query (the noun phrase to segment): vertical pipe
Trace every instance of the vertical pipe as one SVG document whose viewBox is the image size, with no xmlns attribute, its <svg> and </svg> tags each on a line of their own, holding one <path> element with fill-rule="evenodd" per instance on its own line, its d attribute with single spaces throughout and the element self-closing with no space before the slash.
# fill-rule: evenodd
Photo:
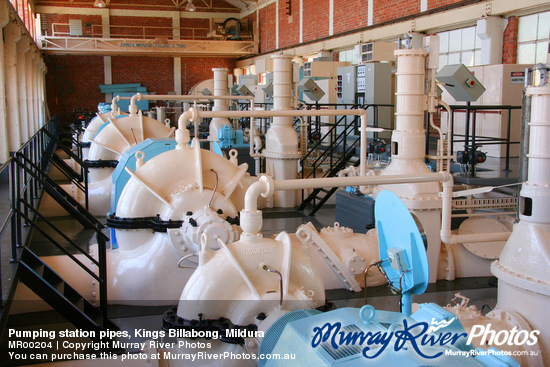
<svg viewBox="0 0 550 367">
<path fill-rule="evenodd" d="M 214 96 L 228 96 L 228 70 L 225 68 L 213 68 L 212 70 L 214 74 Z M 229 119 L 222 117 L 216 117 L 212 119 L 209 128 L 209 135 L 208 140 L 211 141 L 211 150 L 213 142 L 218 142 L 218 132 L 222 127 L 230 124 Z M 214 99 L 213 111 L 228 111 L 228 100 Z"/>
<path fill-rule="evenodd" d="M 534 330 L 548 330 L 550 326 L 548 315 L 548 305 L 550 301 L 550 239 L 550 173 L 550 107 L 550 84 L 538 87 L 534 86 L 526 88 L 526 95 L 531 98 L 529 129 L 529 144 L 527 180 L 522 186 L 520 194 L 519 215 L 520 221 L 516 224 L 498 260 L 492 264 L 491 271 L 499 279 L 498 296 L 498 307 L 505 310 L 512 310 L 521 314 Z M 541 334 L 538 341 L 543 353 L 544 365 L 550 365 L 550 337 Z"/>
<path fill-rule="evenodd" d="M 298 136 L 293 127 L 293 119 L 290 115 L 285 117 L 274 117 L 270 127 L 266 134 L 266 146 L 263 154 L 266 158 L 266 172 L 276 180 L 295 179 L 298 171 L 298 159 L 302 156 L 299 147 Z M 292 69 L 291 56 L 279 54 L 272 56 L 273 62 L 273 110 L 290 110 L 292 105 Z M 276 192 L 274 198 L 274 207 L 293 208 L 296 204 L 296 193 L 292 190 Z"/>
</svg>

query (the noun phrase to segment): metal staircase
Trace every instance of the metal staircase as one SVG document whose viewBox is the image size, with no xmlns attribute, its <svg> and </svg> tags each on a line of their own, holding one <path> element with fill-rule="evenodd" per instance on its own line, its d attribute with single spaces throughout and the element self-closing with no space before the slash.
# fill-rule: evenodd
<svg viewBox="0 0 550 367">
<path fill-rule="evenodd" d="M 56 166 L 62 174 L 87 195 L 87 169 L 79 154 L 73 152 L 59 142 L 56 123 L 51 121 L 32 137 L 9 161 L 10 173 L 11 210 L 8 220 L 11 224 L 12 263 L 19 263 L 12 287 L 16 285 L 18 279 L 58 312 L 79 329 L 93 331 L 99 336 L 98 330 L 116 329 L 115 325 L 110 322 L 107 315 L 107 293 L 106 248 L 108 237 L 104 232 L 104 225 L 48 175 L 49 167 Z M 40 259 L 29 247 L 29 240 L 33 231 L 38 232 L 50 244 L 66 255 L 87 273 L 99 286 L 99 305 L 95 305 L 83 297 L 67 282 Z M 87 250 L 83 248 L 59 229 L 52 220 L 42 215 L 38 209 L 43 193 L 48 194 L 76 220 L 85 228 L 93 231 L 98 244 L 97 259 Z M 59 148 L 78 163 L 79 171 L 75 171 L 54 151 Z M 11 300 L 4 302 L 0 328 L 5 327 Z M 91 263 L 90 267 L 83 263 L 82 259 Z"/>
<path fill-rule="evenodd" d="M 360 138 L 355 135 L 356 125 L 360 121 L 358 116 L 351 122 L 347 116 L 340 116 L 339 118 L 319 140 L 312 146 L 302 160 L 302 178 L 334 177 L 351 162 L 356 166 L 359 164 L 359 159 L 353 160 L 360 143 Z M 302 202 L 297 210 L 304 210 L 309 207 L 311 210 L 308 215 L 313 216 L 339 188 L 324 188 L 314 189 L 307 197 L 303 198 Z M 328 141 L 328 146 L 322 143 Z M 306 167 L 310 171 L 306 174 Z M 319 171 L 323 173 L 318 177 Z"/>
</svg>

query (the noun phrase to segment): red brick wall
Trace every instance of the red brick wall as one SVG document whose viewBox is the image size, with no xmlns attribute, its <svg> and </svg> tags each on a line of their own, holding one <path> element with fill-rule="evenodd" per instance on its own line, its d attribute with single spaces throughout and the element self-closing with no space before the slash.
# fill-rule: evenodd
<svg viewBox="0 0 550 367">
<path fill-rule="evenodd" d="M 463 2 L 463 0 L 428 0 L 428 9 L 432 9 L 447 5 L 456 3 Z"/>
<path fill-rule="evenodd" d="M 329 0 L 317 0 L 313 1 L 304 1 L 303 6 L 303 41 L 305 42 L 328 36 L 329 26 Z"/>
<path fill-rule="evenodd" d="M 104 95 L 100 93 L 98 85 L 104 83 L 104 65 L 102 56 L 85 56 L 63 55 L 61 56 L 46 56 L 44 60 L 48 69 L 46 77 L 46 90 L 48 106 L 51 116 L 58 112 L 64 121 L 72 122 L 72 112 L 74 108 L 86 108 L 92 111 L 96 111 L 98 103 L 104 101 Z M 72 86 L 73 91 L 63 94 L 68 108 L 69 116 L 65 116 L 65 112 L 63 106 L 63 101 L 55 78 L 57 67 L 62 79 Z"/>
<path fill-rule="evenodd" d="M 336 34 L 360 28 L 368 25 L 368 11 L 367 2 L 362 0 L 334 0 L 334 21 L 333 25 L 334 34 Z"/>
<path fill-rule="evenodd" d="M 508 24 L 504 32 L 503 41 L 503 58 L 502 63 L 507 64 L 515 64 L 517 61 L 517 50 L 518 28 L 519 21 L 518 17 L 513 16 L 508 18 Z"/>
<path fill-rule="evenodd" d="M 65 121 L 72 122 L 72 112 L 74 108 L 86 108 L 92 111 L 96 111 L 98 103 L 104 101 L 105 96 L 100 93 L 99 84 L 104 84 L 104 60 L 102 56 L 85 56 L 65 55 L 45 58 L 48 69 L 46 77 L 47 91 L 47 102 L 51 114 L 59 113 Z M 166 94 L 174 89 L 173 57 L 165 57 L 113 56 L 111 60 L 113 84 L 138 83 L 147 88 L 147 92 L 155 92 L 159 94 Z M 182 93 L 187 94 L 193 85 L 203 80 L 213 78 L 212 68 L 225 67 L 231 74 L 235 66 L 235 59 L 227 58 L 182 58 Z M 59 68 L 60 72 L 73 87 L 73 91 L 64 95 L 70 116 L 65 117 L 62 98 L 55 77 L 55 65 Z"/>
<path fill-rule="evenodd" d="M 287 5 L 285 0 L 281 0 L 279 4 L 279 47 L 284 47 L 293 45 L 299 43 L 300 17 L 300 12 L 299 5 L 298 1 L 293 1 L 291 8 L 291 15 L 287 15 Z"/>
<path fill-rule="evenodd" d="M 232 74 L 234 68 L 237 60 L 229 58 L 182 58 L 181 65 L 182 63 L 182 93 L 187 94 L 192 87 L 197 83 L 206 79 L 212 79 L 213 75 L 212 68 L 227 68 L 229 74 Z"/>
<path fill-rule="evenodd" d="M 374 24 L 402 17 L 408 15 L 420 12 L 420 0 L 386 0 L 384 1 L 374 1 L 373 8 L 373 20 Z"/>
<path fill-rule="evenodd" d="M 167 94 L 168 91 L 174 91 L 173 72 L 173 58 L 169 57 L 151 57 L 129 56 L 113 56 L 111 60 L 112 70 L 112 84 L 138 83 L 147 88 L 147 92 L 155 92 L 158 94 Z M 100 77 L 103 78 L 103 73 Z"/>
<path fill-rule="evenodd" d="M 266 52 L 274 50 L 276 47 L 276 28 L 275 24 L 276 16 L 276 5 L 277 4 L 273 3 L 259 10 L 259 34 L 260 52 Z"/>
</svg>

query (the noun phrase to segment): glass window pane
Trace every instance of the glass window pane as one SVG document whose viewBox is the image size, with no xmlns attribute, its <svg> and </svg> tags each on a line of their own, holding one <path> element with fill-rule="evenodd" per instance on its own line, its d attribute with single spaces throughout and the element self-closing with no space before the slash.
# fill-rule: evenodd
<svg viewBox="0 0 550 367">
<path fill-rule="evenodd" d="M 439 57 L 439 69 L 440 69 L 444 66 L 448 64 L 448 55 L 446 54 L 440 54 Z"/>
<path fill-rule="evenodd" d="M 519 21 L 518 36 L 518 42 L 532 41 L 536 39 L 538 14 L 534 14 L 528 16 L 520 17 Z"/>
<path fill-rule="evenodd" d="M 539 40 L 544 39 L 548 39 L 550 26 L 550 12 L 546 12 L 544 13 L 540 13 L 539 16 L 538 24 L 537 39 Z"/>
<path fill-rule="evenodd" d="M 476 50 L 474 54 L 474 65 L 477 66 L 481 64 L 481 50 Z"/>
<path fill-rule="evenodd" d="M 517 59 L 517 63 L 520 64 L 534 64 L 535 62 L 535 44 L 533 43 L 529 43 L 527 44 L 518 44 Z"/>
<path fill-rule="evenodd" d="M 459 64 L 461 63 L 460 56 L 461 56 L 460 52 L 456 52 L 454 53 L 449 53 L 448 62 L 449 65 Z"/>
<path fill-rule="evenodd" d="M 472 51 L 463 51 L 462 54 L 462 63 L 466 66 L 474 66 L 474 52 Z"/>
<path fill-rule="evenodd" d="M 537 42 L 536 47 L 536 63 L 542 63 L 546 64 L 547 61 L 548 43 L 547 41 L 543 41 L 541 42 Z"/>
<path fill-rule="evenodd" d="M 461 33 L 462 33 L 460 29 L 456 30 L 450 31 L 449 38 L 449 52 L 458 51 L 460 51 L 461 47 Z"/>
<path fill-rule="evenodd" d="M 449 33 L 450 32 L 442 32 L 437 35 L 440 37 L 440 53 L 444 53 L 448 52 Z"/>
<path fill-rule="evenodd" d="M 477 36 L 475 31 L 477 27 L 467 27 L 469 28 L 464 28 L 462 31 L 462 45 L 461 49 L 464 50 L 473 50 L 475 47 L 475 40 Z"/>
</svg>

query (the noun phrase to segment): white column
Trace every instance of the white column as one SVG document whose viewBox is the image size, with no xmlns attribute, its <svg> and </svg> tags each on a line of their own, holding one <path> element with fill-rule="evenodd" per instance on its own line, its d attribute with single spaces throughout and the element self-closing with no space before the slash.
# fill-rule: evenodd
<svg viewBox="0 0 550 367">
<path fill-rule="evenodd" d="M 109 8 L 105 8 L 101 16 L 102 22 L 102 34 L 103 38 L 110 38 L 110 19 Z M 111 56 L 104 56 L 104 84 L 112 84 L 112 65 Z M 112 100 L 112 93 L 105 93 L 105 102 L 110 103 Z"/>
<path fill-rule="evenodd" d="M 427 10 L 428 10 L 428 0 L 421 0 L 420 3 L 420 11 L 423 12 Z"/>
<path fill-rule="evenodd" d="M 212 69 L 214 76 L 214 90 L 213 92 L 214 96 L 228 96 L 228 70 L 225 68 L 214 68 Z M 231 124 L 228 118 L 220 117 L 216 117 L 211 120 L 209 127 L 209 136 L 208 138 L 211 142 L 211 150 L 213 150 L 213 142 L 219 141 L 218 136 L 218 132 L 223 126 Z M 228 100 L 214 99 L 213 111 L 227 111 L 229 105 Z"/>
<path fill-rule="evenodd" d="M 293 117 L 273 117 L 271 126 L 266 134 L 266 146 L 262 154 L 266 157 L 266 173 L 270 175 L 276 180 L 295 179 L 297 175 L 298 161 L 301 155 L 299 150 L 298 137 L 296 132 L 293 127 Z M 285 55 L 273 55 L 273 110 L 288 110 L 292 108 L 292 70 L 291 56 Z M 296 206 L 296 193 L 294 190 L 276 191 L 274 197 L 274 206 L 287 208 Z"/>
<path fill-rule="evenodd" d="M 275 21 L 276 27 L 276 41 L 275 48 L 278 49 L 279 47 L 279 0 L 277 0 L 276 3 L 276 17 Z M 267 10 L 267 7 L 266 8 Z"/>
<path fill-rule="evenodd" d="M 47 117 L 46 114 L 46 89 L 45 76 L 47 72 L 47 68 L 43 59 L 41 59 L 40 66 L 40 70 L 38 79 L 39 85 L 39 104 L 40 102 L 39 111 L 40 111 L 39 116 L 39 128 L 43 126 L 46 122 Z"/>
<path fill-rule="evenodd" d="M 30 44 L 31 40 L 27 39 L 29 43 L 29 49 L 26 55 L 26 80 L 27 118 L 27 132 L 28 136 L 27 139 L 33 135 L 36 130 L 35 120 L 34 101 L 33 78 L 34 77 L 35 61 L 36 55 L 32 47 Z"/>
<path fill-rule="evenodd" d="M 329 35 L 333 35 L 334 33 L 334 0 L 329 0 Z"/>
<path fill-rule="evenodd" d="M 35 54 L 33 72 L 33 77 L 32 79 L 33 83 L 32 87 L 33 95 L 33 108 L 34 112 L 33 116 L 34 126 L 34 131 L 38 131 L 40 127 L 39 118 L 39 85 L 38 80 L 40 73 L 39 68 L 40 70 L 40 64 L 42 59 L 41 54 L 36 48 L 33 48 L 33 51 Z"/>
<path fill-rule="evenodd" d="M 174 88 L 175 94 L 180 95 L 182 94 L 182 87 L 181 64 L 181 57 L 174 57 L 173 59 L 174 63 L 173 67 L 174 83 Z M 181 36 L 180 32 L 181 22 L 181 15 L 179 11 L 175 11 L 172 15 L 173 35 L 173 40 L 179 40 Z"/>
<path fill-rule="evenodd" d="M 21 143 L 25 143 L 29 137 L 29 122 L 27 94 L 27 75 L 28 71 L 27 64 L 27 54 L 29 50 L 29 43 L 26 35 L 23 35 L 19 42 L 17 44 L 17 64 L 18 98 L 20 125 L 19 124 L 20 132 L 20 139 Z"/>
<path fill-rule="evenodd" d="M 485 65 L 498 64 L 502 63 L 503 41 L 503 37 L 505 26 L 505 19 L 494 16 L 491 16 L 478 20 L 476 30 L 477 35 L 481 40 L 481 65 Z"/>
<path fill-rule="evenodd" d="M 21 137 L 19 125 L 19 102 L 17 76 L 17 43 L 21 38 L 21 34 L 19 26 L 15 22 L 10 22 L 4 29 L 4 39 L 5 79 L 7 115 L 6 124 L 8 129 L 9 147 L 10 152 L 17 151 L 21 144 Z"/>
<path fill-rule="evenodd" d="M 373 20 L 374 16 L 373 5 L 374 0 L 368 0 L 368 5 L 367 3 L 368 9 L 368 19 L 367 19 L 369 27 L 371 25 L 373 25 Z"/>
<path fill-rule="evenodd" d="M 4 46 L 0 46 L 0 51 L 0 164 L 4 163 L 9 158 L 9 150 L 8 148 L 9 144 L 7 124 L 7 114 L 5 81 L 5 68 L 6 62 L 4 54 Z M 9 23 L 9 14 L 5 3 L 0 6 L 0 38 L 4 40 L 4 27 Z"/>
<path fill-rule="evenodd" d="M 299 43 L 302 43 L 303 41 L 303 0 L 300 0 L 299 3 L 299 12 L 300 14 L 299 19 L 300 17 L 299 24 L 299 30 L 300 28 L 299 35 Z"/>
</svg>

